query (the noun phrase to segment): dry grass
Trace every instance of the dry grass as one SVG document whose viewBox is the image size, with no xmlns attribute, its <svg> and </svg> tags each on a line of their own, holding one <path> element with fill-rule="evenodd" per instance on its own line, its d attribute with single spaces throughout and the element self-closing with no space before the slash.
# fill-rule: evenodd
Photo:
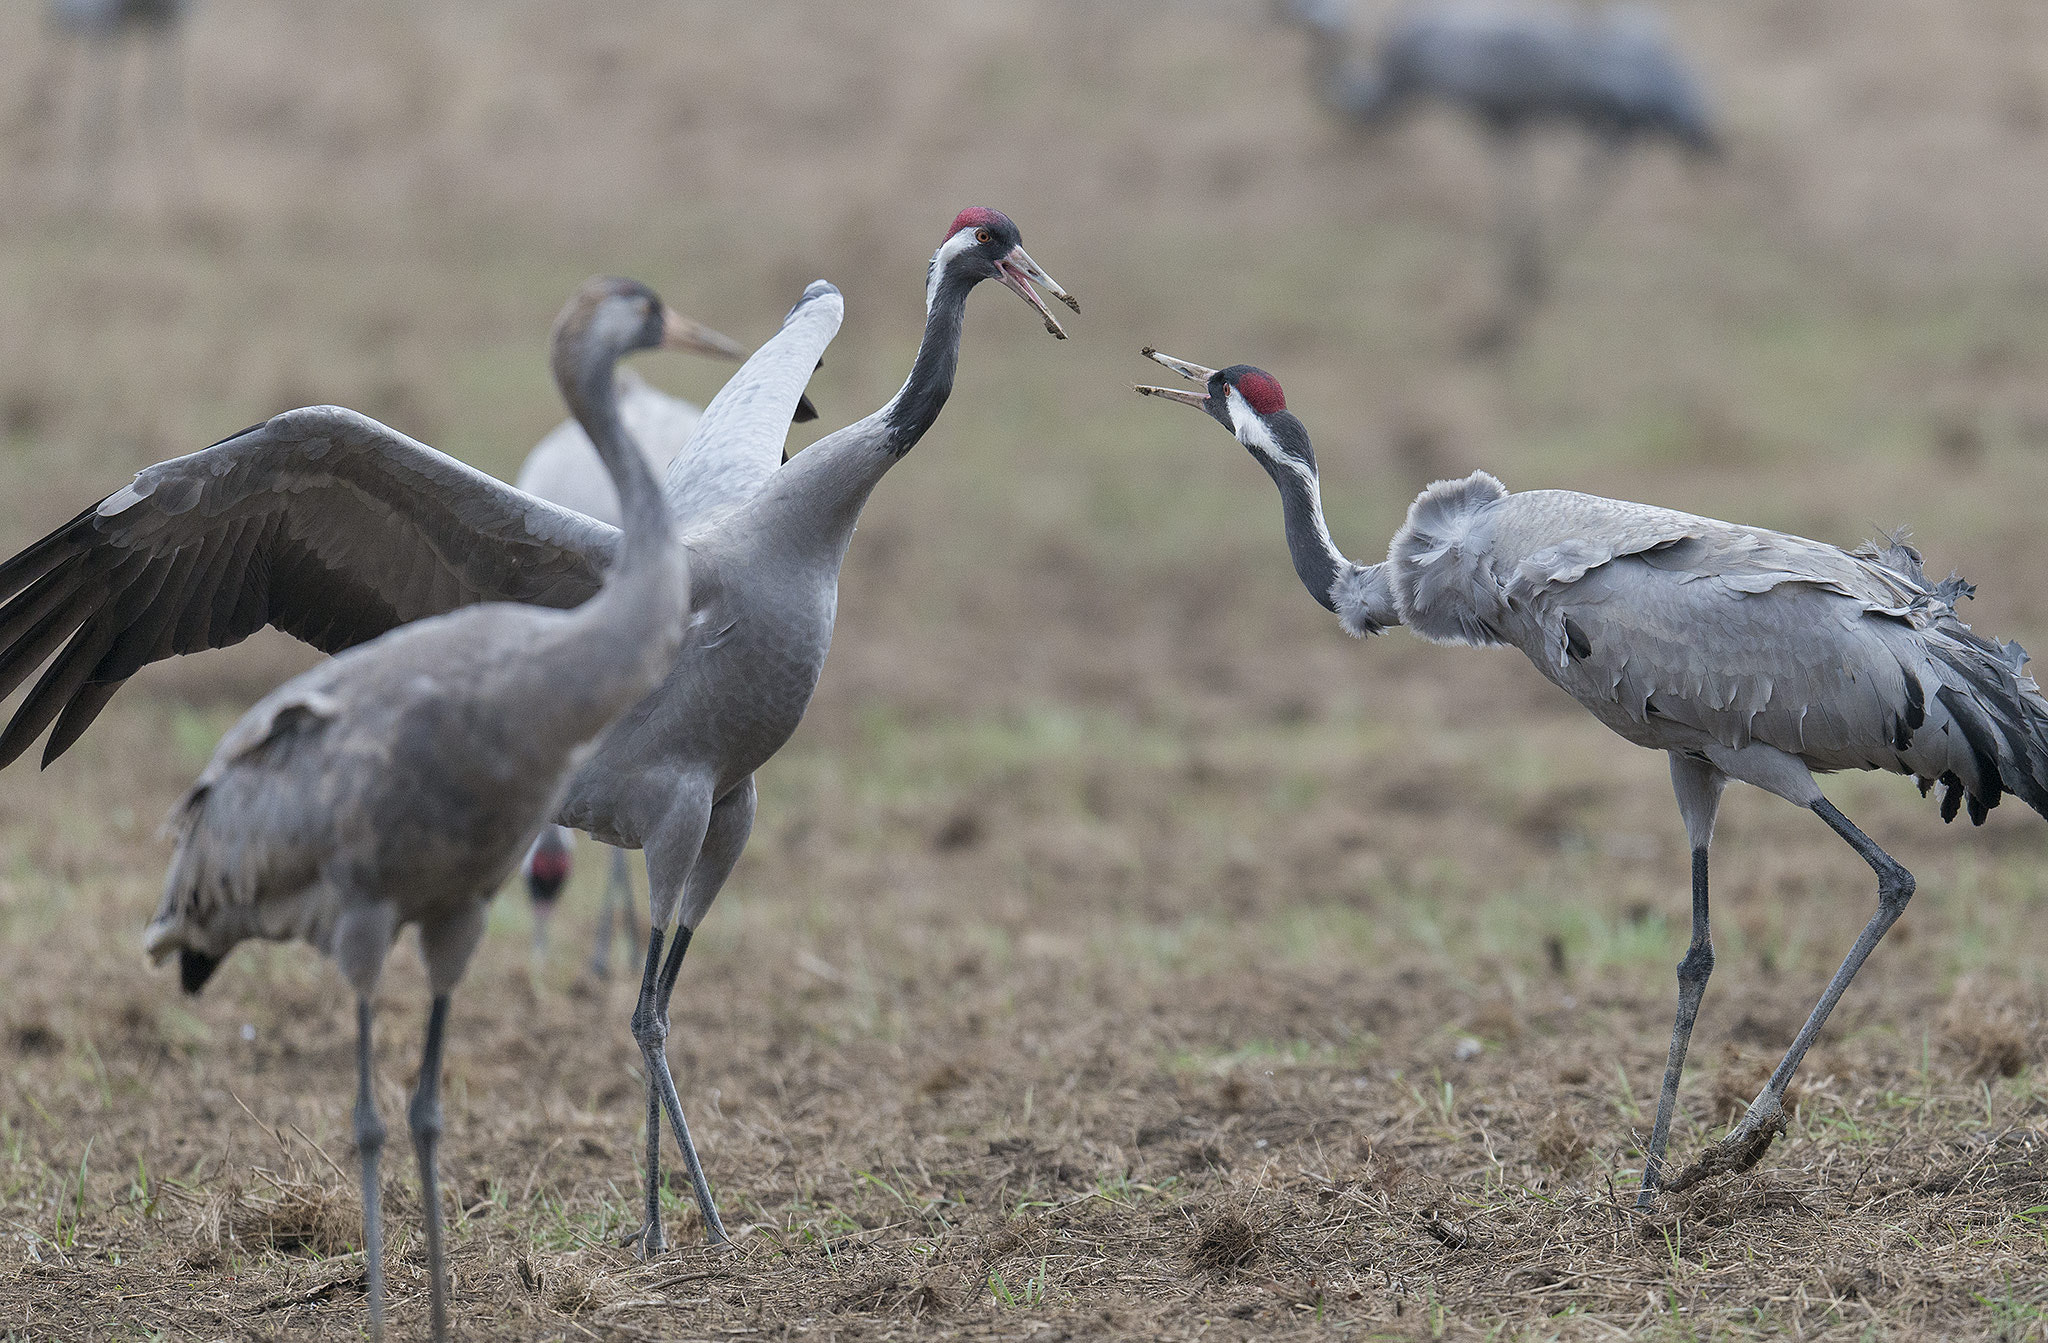
<svg viewBox="0 0 2048 1343">
<path fill-rule="evenodd" d="M 548 966 L 529 968 L 515 899 L 455 1000 L 445 1153 L 460 1330 L 470 1338 L 1200 1336 L 2043 1338 L 2048 1301 L 2048 880 L 2041 823 L 2006 807 L 1981 832 L 1948 829 L 1898 780 L 1842 779 L 1830 793 L 1919 875 L 1920 893 L 1807 1060 L 1788 1132 L 1757 1171 L 1708 1179 L 1639 1217 L 1630 1206 L 1683 943 L 1685 857 L 1661 762 L 1608 738 L 1510 657 L 1341 639 L 1287 574 L 1268 485 L 1212 427 L 1129 396 L 1139 344 L 1273 367 L 1318 439 L 1338 535 L 1364 552 L 1424 478 L 1486 463 L 1514 484 L 1583 486 L 1847 539 L 1910 520 L 1931 558 L 1980 582 L 1979 627 L 2048 642 L 2041 484 L 2048 433 L 2048 91 L 2042 12 L 2024 0 L 1737 0 L 1672 16 L 1724 92 L 1735 152 L 1711 172 L 1652 157 L 1632 166 L 1515 360 L 1476 370 L 1451 356 L 1487 302 L 1485 158 L 1461 127 L 1434 120 L 1357 144 L 1301 96 L 1298 43 L 1245 6 L 617 4 L 599 26 L 558 7 L 465 0 L 416 9 L 209 0 L 190 36 L 191 139 L 169 168 L 132 143 L 97 203 L 72 199 L 61 142 L 67 73 L 20 5 L 0 15 L 0 534 L 11 551 L 142 465 L 308 399 L 352 403 L 500 473 L 558 416 L 537 350 L 560 296 L 593 269 L 634 273 L 736 337 L 757 337 L 814 274 L 848 291 L 849 323 L 816 387 L 829 426 L 888 397 L 916 340 L 918 265 L 946 217 L 977 199 L 1004 207 L 1087 310 L 1060 347 L 1001 294 L 976 299 L 959 390 L 937 432 L 877 493 L 847 567 L 838 647 L 804 731 L 767 771 L 755 840 L 685 973 L 670 1050 L 738 1246 L 701 1252 L 686 1185 L 670 1186 L 677 1251 L 643 1267 L 617 1246 L 633 1219 L 639 1093 L 625 987 L 579 980 L 571 955 L 602 873 L 586 862 Z M 196 1002 L 139 966 L 133 943 L 162 870 L 153 824 L 237 710 L 303 658 L 262 641 L 143 675 L 61 765 L 0 778 L 0 1326 L 38 1338 L 358 1336 L 364 1317 L 348 1118 L 353 1025 L 331 971 L 298 948 L 243 951 Z M 1689 1160 L 1752 1095 L 1868 911 L 1870 877 L 1810 816 L 1732 795 L 1715 852 L 1718 950 L 1672 1154 Z M 423 1323 L 416 1187 L 400 1142 L 387 1159 L 395 1331 Z M 412 1082 L 423 986 L 405 954 L 386 981 L 379 1067 L 388 1122 Z M 649 365 L 656 378 L 702 396 L 716 370 Z"/>
</svg>

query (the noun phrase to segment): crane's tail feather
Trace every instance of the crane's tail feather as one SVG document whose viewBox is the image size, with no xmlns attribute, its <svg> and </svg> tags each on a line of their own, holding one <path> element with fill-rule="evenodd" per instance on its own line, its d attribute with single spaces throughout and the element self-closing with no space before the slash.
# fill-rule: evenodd
<svg viewBox="0 0 2048 1343">
<path fill-rule="evenodd" d="M 223 958 L 209 955 L 187 947 L 179 950 L 179 967 L 181 988 L 188 995 L 197 995 L 222 962 Z"/>
<path fill-rule="evenodd" d="M 1942 668 L 1945 682 L 1932 696 L 1962 738 L 1950 768 L 1933 780 L 1922 779 L 1923 795 L 1936 780 L 1943 785 L 1942 820 L 1952 821 L 1965 804 L 1972 822 L 1979 825 L 2007 792 L 2048 818 L 2048 705 L 2033 678 L 2024 671 L 2027 654 L 2016 642 L 2000 643 L 1977 636 L 1959 622 L 1947 622 L 1929 651 Z"/>
</svg>

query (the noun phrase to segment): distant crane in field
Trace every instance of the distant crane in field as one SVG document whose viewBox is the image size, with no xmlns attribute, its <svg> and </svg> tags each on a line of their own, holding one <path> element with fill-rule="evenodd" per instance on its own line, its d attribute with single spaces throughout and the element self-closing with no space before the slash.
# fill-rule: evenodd
<svg viewBox="0 0 2048 1343">
<path fill-rule="evenodd" d="M 617 491 L 583 428 L 572 417 L 556 427 L 529 453 L 514 481 L 517 489 L 618 527 L 621 523 Z M 618 370 L 618 398 L 622 421 L 658 478 L 666 477 L 674 461 L 688 445 L 703 413 L 700 407 L 655 388 L 626 367 Z M 574 846 L 573 833 L 562 827 L 545 828 L 521 866 L 533 909 L 536 954 L 541 950 L 553 910 L 569 878 Z M 620 926 L 637 942 L 644 941 L 635 912 L 632 884 L 624 849 L 609 846 L 610 862 L 590 967 L 598 978 L 609 977 L 615 912 Z M 746 358 L 746 349 L 705 327 L 695 352 L 739 360 Z M 715 451 L 724 439 L 691 458 L 690 467 L 701 472 L 721 466 Z M 792 419 L 799 424 L 817 419 L 816 410 L 807 396 L 800 399 Z M 696 519 L 680 516 L 673 519 L 680 530 L 688 532 Z"/>
<path fill-rule="evenodd" d="M 624 352 L 675 343 L 683 323 L 646 287 L 609 278 L 584 285 L 555 324 L 552 363 L 558 385 L 617 481 L 627 520 L 617 557 L 595 595 L 571 611 L 493 602 L 414 623 L 344 653 L 273 690 L 233 727 L 168 822 L 178 843 L 145 947 L 159 961 L 176 952 L 185 989 L 195 993 L 242 939 L 306 940 L 332 956 L 356 994 L 359 1037 L 355 1134 L 361 1159 L 371 1334 L 381 1340 L 384 1320 L 378 1164 L 385 1133 L 376 1108 L 372 1062 L 372 998 L 391 944 L 406 925 L 416 925 L 434 999 L 409 1123 L 421 1174 L 435 1340 L 447 1338 L 447 1288 L 436 1161 L 442 1044 L 452 993 L 484 931 L 486 905 L 559 799 L 567 775 L 592 739 L 660 683 L 681 643 L 688 571 L 654 478 L 619 420 L 612 367 Z M 333 407 L 295 413 L 309 430 L 325 423 L 338 436 L 387 436 L 380 425 Z M 135 485 L 118 504 L 140 503 L 149 492 Z"/>
<path fill-rule="evenodd" d="M 982 280 L 998 280 L 1029 304 L 1056 337 L 1065 335 L 1032 285 L 1079 307 L 1024 250 L 1015 223 L 994 210 L 973 207 L 957 215 L 927 267 L 925 331 L 906 383 L 880 410 L 778 465 L 793 410 L 844 310 L 836 289 L 814 283 L 782 328 L 710 402 L 694 439 L 726 465 L 670 476 L 670 516 L 708 519 L 688 535 L 693 604 L 683 646 L 661 688 L 617 722 L 577 772 L 553 818 L 611 844 L 646 850 L 652 923 L 633 1029 L 645 1062 L 649 1109 L 644 1255 L 662 1250 L 659 1155 L 662 1112 L 675 1130 L 710 1239 L 726 1239 L 666 1062 L 667 1008 L 686 948 L 742 851 L 755 815 L 754 775 L 800 723 L 830 647 L 841 564 L 868 494 L 934 424 L 953 388 L 967 297 Z M 0 766 L 13 761 L 48 727 L 45 763 L 72 745 L 132 673 L 165 656 L 234 644 L 267 624 L 333 652 L 406 622 L 488 599 L 570 606 L 591 596 L 619 550 L 617 530 L 478 473 L 374 423 L 318 410 L 290 412 L 219 446 L 145 469 L 135 481 L 0 566 L 0 697 L 49 662 L 0 737 Z"/>
<path fill-rule="evenodd" d="M 1438 0 L 1409 8 L 1394 20 L 1369 64 L 1352 63 L 1349 6 L 1344 0 L 1281 0 L 1280 12 L 1310 35 L 1311 79 L 1330 108 L 1362 128 L 1383 127 L 1422 102 L 1435 101 L 1470 115 L 1485 132 L 1497 164 L 1500 238 L 1507 309 L 1478 343 L 1482 349 L 1512 343 L 1522 319 L 1546 295 L 1551 275 L 1526 132 L 1541 124 L 1563 124 L 1584 132 L 1594 143 L 1577 207 L 1563 233 L 1578 233 L 1597 206 L 1613 168 L 1631 146 L 1663 138 L 1697 154 L 1717 154 L 1720 137 L 1698 80 L 1666 40 L 1655 15 L 1631 8 L 1590 14 L 1533 0 Z"/>
<path fill-rule="evenodd" d="M 191 7 L 190 0 L 47 0 L 46 13 L 50 30 L 83 49 L 95 87 L 83 88 L 78 151 L 84 172 L 95 181 L 104 176 L 113 156 L 119 108 L 122 47 L 131 40 L 143 48 L 147 67 L 139 121 L 163 130 L 176 122 L 181 101 L 178 38 Z"/>
<path fill-rule="evenodd" d="M 1956 603 L 1974 590 L 1957 576 L 1930 585 L 1917 551 L 1896 539 L 1852 552 L 1804 538 L 1596 496 L 1554 490 L 1511 493 L 1487 473 L 1434 484 L 1415 500 L 1383 563 L 1360 567 L 1337 550 L 1324 521 L 1314 450 L 1275 378 L 1247 365 L 1215 370 L 1146 351 L 1204 391 L 1139 386 L 1139 392 L 1196 406 L 1230 430 L 1280 488 L 1287 545 L 1303 584 L 1356 637 L 1403 623 L 1431 642 L 1518 647 L 1548 679 L 1629 742 L 1666 752 L 1692 855 L 1692 938 L 1678 969 L 1679 1006 L 1637 1206 L 1647 1206 L 1656 1191 L 1692 1027 L 1714 962 L 1708 915 L 1708 850 L 1721 792 L 1730 779 L 1749 783 L 1815 812 L 1878 876 L 1878 907 L 1765 1087 L 1732 1132 L 1670 1184 L 1679 1189 L 1714 1171 L 1754 1166 L 1783 1127 L 1784 1089 L 1841 995 L 1914 893 L 1914 878 L 1823 796 L 1813 773 L 1877 768 L 1916 777 L 1923 794 L 1939 783 L 1944 822 L 1964 807 L 1978 824 L 2008 791 L 2048 816 L 2048 702 L 2025 670 L 2025 650 L 1981 638 L 1957 617 Z"/>
</svg>

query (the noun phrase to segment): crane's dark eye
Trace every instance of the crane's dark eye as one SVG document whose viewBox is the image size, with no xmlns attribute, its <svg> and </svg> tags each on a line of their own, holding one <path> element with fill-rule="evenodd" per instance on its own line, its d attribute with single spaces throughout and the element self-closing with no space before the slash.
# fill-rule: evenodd
<svg viewBox="0 0 2048 1343">
<path fill-rule="evenodd" d="M 980 244 L 987 244 L 992 241 L 992 236 L 990 232 L 987 228 L 979 228 L 976 233 L 976 241 Z"/>
</svg>

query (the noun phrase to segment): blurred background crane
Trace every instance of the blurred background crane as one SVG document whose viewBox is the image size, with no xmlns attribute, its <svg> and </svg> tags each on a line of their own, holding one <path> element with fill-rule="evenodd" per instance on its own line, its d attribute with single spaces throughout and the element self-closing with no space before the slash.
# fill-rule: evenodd
<svg viewBox="0 0 2048 1343">
<path fill-rule="evenodd" d="M 146 152 L 169 154 L 178 142 L 183 100 L 180 39 L 192 0 L 47 0 L 46 19 L 52 35 L 75 49 L 72 67 L 73 134 L 70 149 L 81 192 L 104 192 L 122 138 L 121 123 L 129 122 L 135 143 Z M 130 66 L 138 62 L 141 68 L 132 94 Z"/>
<path fill-rule="evenodd" d="M 1311 84 L 1325 105 L 1360 128 L 1381 129 L 1428 101 L 1467 113 L 1485 134 L 1495 162 L 1502 291 L 1501 311 L 1472 341 L 1477 353 L 1511 346 L 1526 318 L 1547 294 L 1562 253 L 1588 225 L 1607 187 L 1614 167 L 1631 148 L 1662 138 L 1700 156 L 1719 153 L 1720 137 L 1698 78 L 1668 42 L 1657 15 L 1637 7 L 1588 12 L 1532 0 L 1429 0 L 1397 15 L 1368 59 L 1356 54 L 1349 0 L 1281 0 L 1280 13 L 1309 34 Z M 1564 125 L 1591 141 L 1580 181 L 1553 226 L 1546 231 L 1528 135 L 1544 125 Z"/>
</svg>

